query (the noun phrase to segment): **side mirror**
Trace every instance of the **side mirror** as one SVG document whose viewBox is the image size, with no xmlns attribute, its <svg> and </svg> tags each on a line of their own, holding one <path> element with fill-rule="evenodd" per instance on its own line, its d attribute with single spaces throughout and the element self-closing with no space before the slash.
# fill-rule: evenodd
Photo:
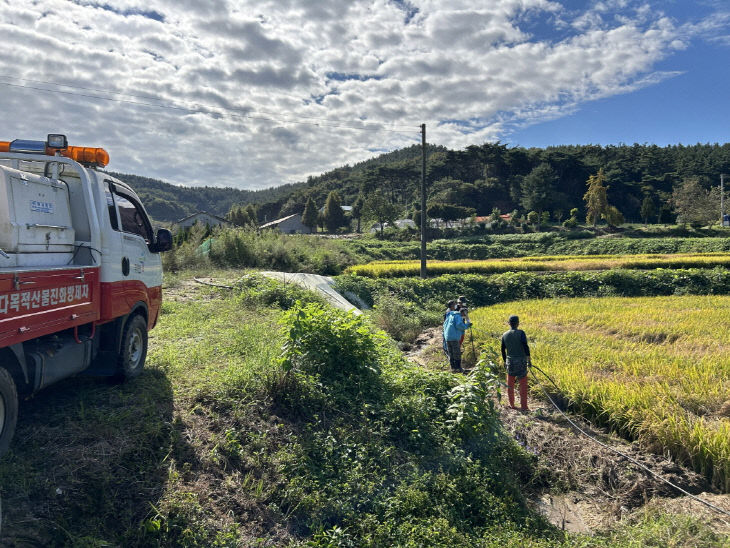
<svg viewBox="0 0 730 548">
<path fill-rule="evenodd" d="M 152 252 L 158 253 L 168 251 L 172 249 L 173 240 L 172 233 L 167 229 L 162 228 L 157 231 L 155 239 L 155 243 L 150 247 Z"/>
</svg>

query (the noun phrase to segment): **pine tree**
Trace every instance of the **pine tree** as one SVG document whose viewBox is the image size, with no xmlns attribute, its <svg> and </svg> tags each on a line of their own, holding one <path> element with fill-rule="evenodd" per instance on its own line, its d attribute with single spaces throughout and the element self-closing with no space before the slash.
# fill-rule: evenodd
<svg viewBox="0 0 730 548">
<path fill-rule="evenodd" d="M 302 221 L 304 225 L 308 227 L 312 232 L 316 232 L 316 228 L 318 224 L 318 213 L 316 205 L 311 197 L 307 200 L 302 217 Z"/>
<path fill-rule="evenodd" d="M 344 212 L 341 206 L 341 202 L 338 193 L 334 190 L 329 193 L 326 202 L 324 212 L 324 218 L 327 229 L 330 233 L 334 233 L 339 228 L 345 224 L 345 219 Z"/>
<path fill-rule="evenodd" d="M 361 229 L 361 219 L 363 215 L 364 201 L 362 195 L 358 195 L 358 196 L 352 205 L 351 216 L 357 220 L 357 233 L 360 233 Z"/>
<path fill-rule="evenodd" d="M 539 215 L 551 206 L 554 199 L 555 187 L 559 178 L 554 170 L 549 163 L 542 163 L 530 172 L 523 180 L 521 190 L 521 198 L 520 202 L 523 207 L 528 210 L 535 210 Z"/>
<path fill-rule="evenodd" d="M 602 167 L 596 175 L 591 175 L 587 181 L 588 189 L 583 198 L 586 203 L 586 222 L 591 224 L 595 227 L 597 223 L 606 212 L 608 207 L 607 194 L 608 187 L 605 186 L 605 175 Z"/>
<path fill-rule="evenodd" d="M 644 197 L 641 206 L 640 213 L 645 225 L 649 224 L 648 223 L 648 219 L 656 214 L 656 210 L 654 200 L 648 195 Z"/>
</svg>

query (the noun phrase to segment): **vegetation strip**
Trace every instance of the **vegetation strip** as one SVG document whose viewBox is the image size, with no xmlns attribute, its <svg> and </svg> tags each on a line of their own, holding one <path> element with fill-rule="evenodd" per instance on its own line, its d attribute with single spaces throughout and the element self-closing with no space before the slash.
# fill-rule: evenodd
<svg viewBox="0 0 730 548">
<path fill-rule="evenodd" d="M 523 257 L 512 259 L 495 259 L 480 261 L 429 261 L 428 271 L 437 275 L 451 273 L 481 273 L 486 274 L 521 271 L 570 271 L 624 269 L 687 268 L 711 268 L 730 265 L 730 254 L 722 253 L 698 253 L 692 254 L 654 255 L 647 254 L 618 256 L 606 255 L 580 256 L 576 255 Z M 400 277 L 417 276 L 420 271 L 420 261 L 381 261 L 349 267 L 345 272 L 349 274 L 372 277 Z"/>
<path fill-rule="evenodd" d="M 625 299 L 620 298 L 538 301 L 502 304 L 474 311 L 471 316 L 475 324 L 485 326 L 489 335 L 478 333 L 477 341 L 494 350 L 506 316 L 518 313 L 533 342 L 535 361 L 553 377 L 570 405 L 578 411 L 657 451 L 669 451 L 678 461 L 686 463 L 705 476 L 712 484 L 726 492 L 730 490 L 730 360 L 725 350 L 730 344 L 730 337 L 724 323 L 730 312 L 730 296 L 684 296 L 676 297 Z"/>
<path fill-rule="evenodd" d="M 465 295 L 473 307 L 526 299 L 566 297 L 641 296 L 730 294 L 730 270 L 721 267 L 712 269 L 691 269 L 621 270 L 541 273 L 529 272 L 512 272 L 491 275 L 471 274 L 447 274 L 427 279 L 413 278 L 371 278 L 349 275 L 336 277 L 336 289 L 342 293 L 350 291 L 371 307 L 382 296 L 390 296 L 403 302 L 410 303 L 411 307 L 431 310 L 438 316 L 446 301 L 456 295 Z"/>
</svg>

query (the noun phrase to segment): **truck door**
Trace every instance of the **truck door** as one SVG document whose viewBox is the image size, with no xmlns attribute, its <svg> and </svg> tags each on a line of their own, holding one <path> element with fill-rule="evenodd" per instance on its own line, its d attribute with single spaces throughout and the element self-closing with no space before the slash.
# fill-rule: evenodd
<svg viewBox="0 0 730 548">
<path fill-rule="evenodd" d="M 116 302 L 120 297 L 131 307 L 137 302 L 147 302 L 150 308 L 154 308 L 159 297 L 161 282 L 161 261 L 159 255 L 150 251 L 149 244 L 154 241 L 154 233 L 148 217 L 137 197 L 119 185 L 111 184 L 114 205 L 118 213 L 118 219 L 112 219 L 112 227 L 119 231 L 121 236 L 121 256 L 116 267 L 120 269 L 121 281 L 119 292 L 115 297 Z M 113 214 L 113 207 L 110 205 L 110 219 Z"/>
</svg>

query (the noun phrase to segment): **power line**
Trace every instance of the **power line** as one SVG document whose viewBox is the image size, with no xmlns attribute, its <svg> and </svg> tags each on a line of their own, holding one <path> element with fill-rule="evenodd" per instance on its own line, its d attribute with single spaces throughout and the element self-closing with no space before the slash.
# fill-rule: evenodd
<svg viewBox="0 0 730 548">
<path fill-rule="evenodd" d="M 152 103 L 65 90 L 48 88 L 0 81 L 0 85 L 17 88 L 102 100 L 111 102 L 171 110 L 194 114 L 198 113 L 209 114 L 213 111 L 225 111 L 230 117 L 265 121 L 286 124 L 315 125 L 313 126 L 364 131 L 385 132 L 403 134 L 421 129 L 417 126 L 394 126 L 394 129 L 380 127 L 354 126 L 345 124 L 363 124 L 367 122 L 359 121 L 335 120 L 315 117 L 299 116 L 283 119 L 261 111 L 265 115 L 247 114 L 240 113 L 228 107 L 201 104 L 197 104 L 193 107 L 182 106 L 171 102 L 164 103 L 161 99 L 152 96 L 131 94 L 81 86 L 40 80 L 33 80 L 0 74 L 0 78 L 12 79 L 39 84 L 50 85 L 121 96 L 132 97 L 138 99 L 148 99 L 159 102 Z"/>
<path fill-rule="evenodd" d="M 553 400 L 547 390 L 533 374 L 533 377 L 543 391 L 545 395 L 558 412 L 579 432 L 590 440 L 628 460 L 635 465 L 639 467 L 657 479 L 663 482 L 700 503 L 719 513 L 730 516 L 729 512 L 697 496 L 692 494 L 665 478 L 655 472 L 639 461 L 611 446 L 602 442 L 589 434 L 568 417 Z M 541 369 L 533 364 L 531 368 L 538 371 L 548 379 L 558 391 L 561 391 L 549 375 L 548 375 Z"/>
</svg>

